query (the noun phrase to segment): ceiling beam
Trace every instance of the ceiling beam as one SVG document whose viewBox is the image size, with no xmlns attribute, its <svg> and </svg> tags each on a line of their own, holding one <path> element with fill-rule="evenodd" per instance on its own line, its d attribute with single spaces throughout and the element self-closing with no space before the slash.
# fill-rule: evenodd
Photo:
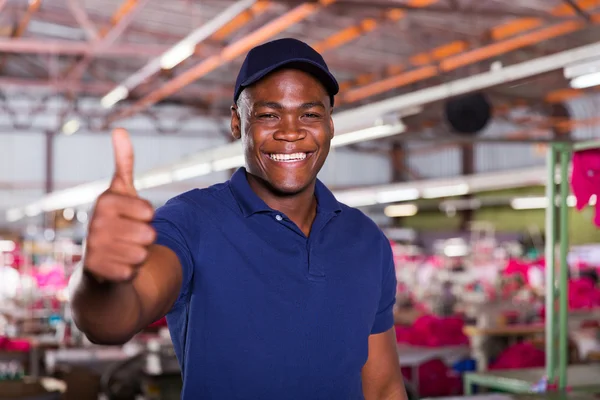
<svg viewBox="0 0 600 400">
<path fill-rule="evenodd" d="M 23 15 L 20 20 L 16 25 L 11 33 L 10 38 L 12 39 L 21 37 L 26 31 L 32 16 L 32 15 L 38 11 L 41 5 L 41 0 L 31 0 L 28 5 L 27 9 Z M 6 55 L 0 55 L 0 71 L 3 70 L 6 63 L 7 57 Z"/>
<path fill-rule="evenodd" d="M 136 16 L 150 0 L 126 0 L 113 16 L 111 20 L 111 27 L 102 29 L 97 40 L 92 43 L 93 50 L 92 54 L 87 54 L 78 62 L 67 68 L 66 73 L 64 75 L 66 80 L 71 81 L 75 81 L 79 80 L 89 65 L 93 60 L 93 54 L 100 49 L 107 48 L 114 44 Z"/>
<path fill-rule="evenodd" d="M 382 19 L 368 18 L 363 19 L 356 24 L 343 29 L 331 35 L 325 39 L 312 45 L 314 49 L 322 53 L 337 48 L 354 40 L 376 29 L 383 22 L 397 22 L 405 17 L 407 13 L 401 9 L 395 8 L 391 8 L 384 11 Z M 408 4 L 415 9 L 429 7 L 440 0 L 410 0 Z"/>
<path fill-rule="evenodd" d="M 348 103 L 360 100 L 426 79 L 435 77 L 447 72 L 453 71 L 459 68 L 496 57 L 519 49 L 534 45 L 546 40 L 552 39 L 572 33 L 585 28 L 587 24 L 583 22 L 574 20 L 553 25 L 522 35 L 458 54 L 443 58 L 437 63 L 433 63 L 414 69 L 399 73 L 371 83 L 351 89 L 347 89 L 341 96 L 340 102 Z M 595 14 L 595 23 L 600 22 L 600 14 Z"/>
<path fill-rule="evenodd" d="M 85 9 L 82 4 L 79 0 L 68 0 L 68 5 L 71 13 L 81 28 L 85 33 L 89 41 L 95 41 L 99 39 L 99 34 L 96 28 L 90 19 Z"/>
<path fill-rule="evenodd" d="M 0 53 L 50 54 L 63 55 L 84 55 L 108 58 L 118 58 L 122 57 L 135 58 L 145 58 L 157 56 L 164 53 L 169 47 L 162 45 L 132 44 L 115 44 L 111 46 L 100 48 L 95 48 L 90 42 L 62 40 L 44 40 L 24 38 L 18 39 L 0 39 Z"/>
<path fill-rule="evenodd" d="M 48 90 L 57 93 L 79 93 L 97 96 L 101 95 L 114 88 L 114 83 L 109 81 L 74 82 L 70 82 L 53 79 L 30 79 L 11 77 L 0 77 L 0 86 L 3 90 L 9 88 L 23 91 Z M 208 95 L 212 95 L 216 97 L 223 97 L 227 94 L 232 93 L 232 88 L 224 87 L 217 85 L 205 85 L 194 84 L 186 87 L 177 93 L 177 99 L 203 99 Z"/>
<path fill-rule="evenodd" d="M 119 110 L 109 118 L 109 122 L 128 117 L 146 109 L 156 103 L 180 90 L 184 87 L 205 76 L 211 72 L 243 55 L 253 47 L 270 39 L 297 23 L 316 13 L 336 0 L 320 0 L 319 3 L 305 3 L 294 8 L 242 38 L 226 46 L 221 52 L 206 59 L 163 85 L 129 107 Z"/>
<path fill-rule="evenodd" d="M 458 53 L 470 54 L 469 51 L 478 51 L 478 48 L 472 49 L 472 43 L 462 40 L 460 41 L 452 41 L 428 51 L 422 52 L 409 57 L 409 62 L 389 65 L 381 74 L 363 74 L 352 80 L 345 81 L 340 84 L 340 91 L 345 92 L 361 86 L 373 84 L 372 88 L 378 87 L 377 93 L 381 93 L 382 88 L 390 80 L 394 80 L 398 87 L 420 80 L 436 76 L 435 64 L 460 54 Z M 516 36 L 543 26 L 545 20 L 539 18 L 519 18 L 511 21 L 502 23 L 491 28 L 488 34 L 489 38 L 493 43 Z M 550 10 L 551 15 L 560 18 L 567 18 L 575 15 L 573 10 L 564 3 Z M 578 4 L 586 10 L 595 9 L 598 5 L 598 0 L 578 0 Z M 400 76 L 398 75 L 412 67 L 420 67 L 420 70 L 407 72 L 407 75 Z M 381 84 L 375 85 L 380 76 L 384 76 L 380 79 Z M 430 68 L 425 69 L 426 65 Z M 565 21 L 568 23 L 573 21 Z"/>
<path fill-rule="evenodd" d="M 590 14 L 587 12 L 578 4 L 573 0 L 563 0 L 563 2 L 567 4 L 582 18 L 587 22 L 590 23 L 592 22 L 592 18 Z"/>
<path fill-rule="evenodd" d="M 181 63 L 185 58 L 174 61 L 170 67 L 165 68 L 163 63 L 165 55 L 171 54 L 178 49 L 184 48 L 193 51 L 199 47 L 207 39 L 218 33 L 221 37 L 228 32 L 232 32 L 248 22 L 246 18 L 237 21 L 235 25 L 232 25 L 240 15 L 250 12 L 250 16 L 254 15 L 253 9 L 257 12 L 264 10 L 267 4 L 263 2 L 256 3 L 256 0 L 238 0 L 207 23 L 195 29 L 183 39 L 177 43 L 164 54 L 151 60 L 141 68 L 123 80 L 104 96 L 102 100 L 104 106 L 110 108 L 118 102 L 128 97 L 130 92 L 144 83 L 147 85 L 159 73 L 164 70 L 173 68 Z M 224 33 L 223 28 L 227 28 Z"/>
</svg>

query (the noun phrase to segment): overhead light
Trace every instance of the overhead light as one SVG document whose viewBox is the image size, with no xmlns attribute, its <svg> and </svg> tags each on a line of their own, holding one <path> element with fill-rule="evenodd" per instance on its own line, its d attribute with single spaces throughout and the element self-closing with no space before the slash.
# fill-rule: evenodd
<svg viewBox="0 0 600 400">
<path fill-rule="evenodd" d="M 11 252 L 15 250 L 16 249 L 16 245 L 14 241 L 8 240 L 0 240 L 0 252 Z"/>
<path fill-rule="evenodd" d="M 86 211 L 81 210 L 76 213 L 76 215 L 77 221 L 81 223 L 86 223 L 88 219 L 88 215 Z"/>
<path fill-rule="evenodd" d="M 107 109 L 113 107 L 115 104 L 124 99 L 129 95 L 129 90 L 124 86 L 120 85 L 115 88 L 101 99 L 101 103 L 102 107 L 107 108 Z"/>
<path fill-rule="evenodd" d="M 180 63 L 190 57 L 194 54 L 196 45 L 192 43 L 186 41 L 182 41 L 166 52 L 161 56 L 160 60 L 161 68 L 166 69 L 172 69 Z"/>
<path fill-rule="evenodd" d="M 237 155 L 235 156 L 226 158 L 214 161 L 212 164 L 212 169 L 215 171 L 222 171 L 237 168 L 245 164 L 245 155 Z"/>
<path fill-rule="evenodd" d="M 202 163 L 204 164 L 193 165 L 186 167 L 184 167 L 174 170 L 172 174 L 174 181 L 180 181 L 190 179 L 195 177 L 209 174 L 212 170 L 211 165 L 207 163 Z"/>
<path fill-rule="evenodd" d="M 141 190 L 148 189 L 168 184 L 173 181 L 171 173 L 166 172 L 162 172 L 164 173 L 151 174 L 142 177 L 135 180 L 134 183 L 136 189 Z"/>
<path fill-rule="evenodd" d="M 600 72 L 593 73 L 577 77 L 572 80 L 570 84 L 571 88 L 576 89 L 583 89 L 592 87 L 600 85 Z"/>
<path fill-rule="evenodd" d="M 458 244 L 450 244 L 446 246 L 445 247 L 443 251 L 445 256 L 450 257 L 463 257 L 467 255 L 468 255 L 469 251 L 468 246 L 465 244 L 460 244 L 456 243 Z"/>
<path fill-rule="evenodd" d="M 17 208 L 13 209 L 9 209 L 6 213 L 6 218 L 8 222 L 15 222 L 25 217 L 25 216 L 24 212 L 20 209 Z"/>
<path fill-rule="evenodd" d="M 67 136 L 71 135 L 75 133 L 80 129 L 81 125 L 80 121 L 77 119 L 72 119 L 64 123 L 62 128 L 62 132 Z"/>
<path fill-rule="evenodd" d="M 571 79 L 590 74 L 600 72 L 600 59 L 592 59 L 566 66 L 564 69 L 564 77 L 567 79 Z"/>
<path fill-rule="evenodd" d="M 422 194 L 423 198 L 427 198 L 429 199 L 447 197 L 464 195 L 469 193 L 469 186 L 465 183 L 456 185 L 442 186 L 432 187 L 423 189 Z"/>
<path fill-rule="evenodd" d="M 522 197 L 520 198 L 514 198 L 511 202 L 511 207 L 516 210 L 543 209 L 547 208 L 549 203 L 547 197 Z M 575 207 L 577 203 L 575 196 L 569 195 L 566 200 L 567 206 L 570 207 Z M 591 206 L 595 206 L 597 201 L 597 195 L 592 195 L 588 203 Z"/>
<path fill-rule="evenodd" d="M 72 208 L 65 208 L 63 211 L 63 218 L 67 221 L 72 221 L 75 216 L 75 210 Z"/>
<path fill-rule="evenodd" d="M 516 210 L 521 210 L 540 209 L 547 208 L 549 203 L 547 197 L 525 197 L 521 198 L 516 198 L 511 201 L 511 207 Z"/>
<path fill-rule="evenodd" d="M 378 192 L 376 196 L 377 202 L 382 204 L 388 203 L 406 201 L 415 200 L 419 198 L 419 191 L 416 189 L 399 189 L 395 190 L 386 190 Z"/>
<path fill-rule="evenodd" d="M 351 207 L 362 207 L 377 204 L 377 196 L 375 192 L 369 191 L 365 191 L 363 192 L 360 191 L 356 192 L 349 192 L 345 193 L 335 194 L 335 196 L 338 201 Z"/>
<path fill-rule="evenodd" d="M 334 136 L 330 143 L 332 148 L 356 143 L 364 141 L 374 140 L 399 134 L 406 131 L 406 127 L 403 123 L 399 122 L 393 125 L 383 125 L 371 127 L 355 131 Z"/>
<path fill-rule="evenodd" d="M 416 215 L 418 211 L 418 207 L 414 204 L 396 204 L 385 207 L 384 212 L 386 216 L 391 218 L 398 217 L 407 217 Z"/>
</svg>

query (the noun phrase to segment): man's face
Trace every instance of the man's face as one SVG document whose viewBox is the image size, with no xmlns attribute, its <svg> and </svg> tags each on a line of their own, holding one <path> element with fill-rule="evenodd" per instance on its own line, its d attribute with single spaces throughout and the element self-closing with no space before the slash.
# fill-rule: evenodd
<svg viewBox="0 0 600 400">
<path fill-rule="evenodd" d="M 231 126 L 234 137 L 242 140 L 248 172 L 261 180 L 271 190 L 280 195 L 292 195 L 302 192 L 314 182 L 327 157 L 333 132 L 330 101 L 328 94 L 319 82 L 309 74 L 296 70 L 281 70 L 269 75 L 244 91 L 238 102 L 240 108 L 233 106 Z"/>
</svg>

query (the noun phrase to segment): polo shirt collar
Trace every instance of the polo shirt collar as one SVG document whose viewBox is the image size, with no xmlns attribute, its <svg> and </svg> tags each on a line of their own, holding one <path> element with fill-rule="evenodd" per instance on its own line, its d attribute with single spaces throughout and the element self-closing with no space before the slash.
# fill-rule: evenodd
<svg viewBox="0 0 600 400">
<path fill-rule="evenodd" d="M 256 213 L 274 211 L 251 189 L 246 176 L 246 169 L 242 167 L 235 171 L 230 180 L 230 186 L 233 194 L 244 216 L 248 217 Z M 318 207 L 318 212 L 331 213 L 338 213 L 342 211 L 339 203 L 335 198 L 333 194 L 321 181 L 317 179 L 315 190 L 315 195 L 317 199 Z"/>
</svg>

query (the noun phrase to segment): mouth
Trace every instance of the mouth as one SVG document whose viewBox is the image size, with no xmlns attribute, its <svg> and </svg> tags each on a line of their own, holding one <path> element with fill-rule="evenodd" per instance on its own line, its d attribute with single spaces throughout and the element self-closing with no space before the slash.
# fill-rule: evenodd
<svg viewBox="0 0 600 400">
<path fill-rule="evenodd" d="M 270 160 L 280 163 L 296 163 L 304 161 L 310 157 L 314 153 L 310 152 L 298 152 L 294 153 L 271 153 L 267 154 Z"/>
</svg>

